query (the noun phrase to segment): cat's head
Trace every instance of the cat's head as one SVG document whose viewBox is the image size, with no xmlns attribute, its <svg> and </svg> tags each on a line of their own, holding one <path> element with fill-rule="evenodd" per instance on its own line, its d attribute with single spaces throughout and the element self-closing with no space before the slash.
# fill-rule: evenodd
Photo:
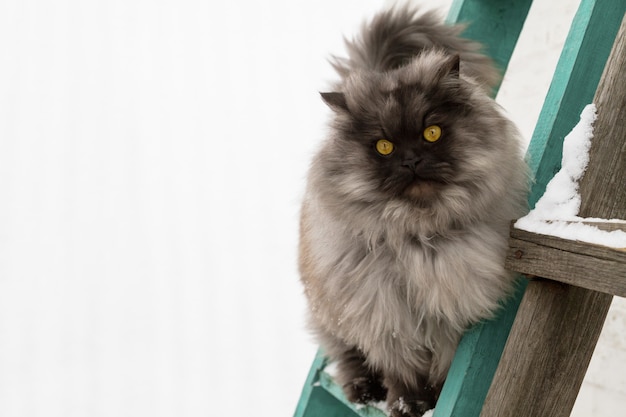
<svg viewBox="0 0 626 417">
<path fill-rule="evenodd" d="M 326 153 L 333 163 L 338 185 L 353 190 L 352 196 L 367 201 L 382 199 L 403 199 L 422 206 L 428 206 L 460 188 L 481 187 L 481 178 L 486 180 L 484 185 L 490 187 L 488 175 L 498 175 L 498 159 L 503 150 L 497 148 L 502 139 L 502 119 L 493 103 L 480 88 L 460 75 L 458 56 L 432 51 L 423 54 L 397 70 L 381 73 L 364 71 L 356 72 L 346 79 L 341 92 L 322 93 L 322 98 L 336 114 L 332 150 Z"/>
</svg>

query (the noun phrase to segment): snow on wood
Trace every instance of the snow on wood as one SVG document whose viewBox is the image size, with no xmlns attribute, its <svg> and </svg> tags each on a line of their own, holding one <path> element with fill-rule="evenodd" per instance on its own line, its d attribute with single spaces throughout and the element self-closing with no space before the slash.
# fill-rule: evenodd
<svg viewBox="0 0 626 417">
<path fill-rule="evenodd" d="M 594 104 L 588 104 L 581 114 L 580 121 L 564 140 L 562 165 L 561 169 L 548 184 L 545 193 L 530 213 L 515 223 L 516 228 L 532 232 L 559 237 L 564 239 L 575 240 L 617 248 L 626 248 L 626 233 L 622 230 L 605 231 L 589 223 L 598 222 L 624 223 L 626 227 L 626 221 L 615 219 L 610 220 L 600 219 L 591 219 L 578 217 L 581 202 L 581 198 L 578 192 L 578 183 L 585 171 L 589 160 L 589 151 L 593 134 L 593 124 L 596 119 L 596 108 Z"/>
</svg>

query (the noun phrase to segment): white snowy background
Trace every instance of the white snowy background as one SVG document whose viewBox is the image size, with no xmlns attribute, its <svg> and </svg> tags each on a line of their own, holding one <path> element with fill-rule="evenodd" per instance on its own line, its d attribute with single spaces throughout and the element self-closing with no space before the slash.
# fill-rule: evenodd
<svg viewBox="0 0 626 417">
<path fill-rule="evenodd" d="M 387 3 L 383 0 L 226 2 L 190 0 L 3 0 L 0 4 L 0 415 L 4 417 L 103 416 L 291 416 L 316 348 L 304 325 L 305 305 L 298 280 L 296 262 L 298 204 L 309 159 L 324 133 L 327 111 L 317 95 L 334 76 L 326 60 L 329 53 L 342 53 L 342 35 L 353 35 L 363 19 Z M 536 2 L 499 98 L 529 138 L 578 1 Z M 573 416 L 618 416 L 626 403 L 626 308 L 620 299 L 612 310 Z M 449 0 L 434 3 L 446 11 Z"/>
</svg>

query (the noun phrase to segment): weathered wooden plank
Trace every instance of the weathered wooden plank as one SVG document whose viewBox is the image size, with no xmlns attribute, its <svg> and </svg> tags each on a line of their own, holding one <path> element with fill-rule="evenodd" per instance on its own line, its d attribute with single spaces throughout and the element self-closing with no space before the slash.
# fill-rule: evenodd
<svg viewBox="0 0 626 417">
<path fill-rule="evenodd" d="M 593 198 L 584 199 L 581 204 L 580 217 L 593 217 L 626 219 L 626 191 L 624 187 L 626 176 L 626 86 L 624 75 L 626 71 L 626 36 L 623 35 L 624 25 L 622 21 L 621 34 L 617 38 L 594 99 L 598 112 L 597 119 L 594 125 L 594 137 L 589 157 L 589 166 L 580 182 L 580 189 L 593 189 Z"/>
<path fill-rule="evenodd" d="M 612 298 L 608 295 L 550 281 L 530 281 L 514 325 L 483 409 L 480 417 L 569 417 L 574 402 L 599 335 L 597 329 L 601 328 Z"/>
<path fill-rule="evenodd" d="M 601 230 L 610 232 L 620 230 L 626 232 L 626 219 L 622 222 L 610 222 L 588 221 L 584 221 L 584 220 L 579 223 L 591 226 L 593 226 Z"/>
<path fill-rule="evenodd" d="M 481 417 L 510 417 L 522 415 L 529 417 L 569 417 L 612 299 L 611 295 L 574 286 L 545 280 L 534 280 L 528 286 L 505 348 L 501 361 L 486 399 Z M 626 20 L 621 12 L 622 22 L 612 52 L 611 62 L 605 69 L 596 97 L 611 97 L 608 101 L 596 102 L 599 114 L 616 112 L 617 116 L 605 116 L 595 121 L 595 134 L 590 154 L 594 155 L 579 187 L 582 202 L 580 216 L 606 218 L 611 217 L 626 218 L 626 201 L 615 194 L 623 194 L 622 182 L 623 178 L 606 182 L 606 178 L 612 178 L 608 168 L 618 166 L 619 173 L 626 161 L 616 150 L 621 149 L 626 138 L 626 125 L 622 123 L 612 129 L 601 124 L 623 120 L 626 115 L 623 96 L 612 95 L 610 90 L 617 89 L 623 91 L 623 79 L 619 76 L 626 63 L 624 43 L 626 39 Z M 601 186 L 610 198 L 600 199 L 596 195 Z M 599 147 L 609 148 L 604 152 L 593 149 Z M 609 137 L 598 132 L 614 132 Z M 620 203 L 614 204 L 614 197 Z"/>
<path fill-rule="evenodd" d="M 580 254 L 599 259 L 608 260 L 626 264 L 626 253 L 620 249 L 609 247 L 573 240 L 564 239 L 554 236 L 530 232 L 512 227 L 510 233 L 511 240 L 516 240 L 533 243 L 548 248 L 552 248 L 574 253 Z M 615 230 L 625 230 L 620 227 Z"/>
<path fill-rule="evenodd" d="M 598 257 L 578 252 L 576 245 L 562 245 L 563 249 L 543 245 L 525 240 L 511 239 L 510 245 L 505 264 L 507 268 L 528 275 L 537 276 L 580 287 L 613 295 L 626 297 L 626 252 L 608 248 L 595 246 L 593 251 L 585 250 L 581 252 L 594 252 L 606 249 L 607 257 Z M 564 243 L 571 242 L 564 239 Z M 614 259 L 621 257 L 621 261 Z M 580 245 L 587 249 L 586 245 Z"/>
</svg>

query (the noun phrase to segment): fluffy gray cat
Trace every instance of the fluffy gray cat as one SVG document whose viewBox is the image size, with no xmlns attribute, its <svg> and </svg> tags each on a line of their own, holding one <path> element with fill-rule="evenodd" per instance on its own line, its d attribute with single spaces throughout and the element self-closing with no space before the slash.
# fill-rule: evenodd
<svg viewBox="0 0 626 417">
<path fill-rule="evenodd" d="M 300 255 L 299 266 L 310 308 L 310 322 L 327 356 L 338 363 L 338 381 L 351 401 L 364 403 L 386 399 L 392 416 L 419 416 L 434 406 L 462 333 L 471 325 L 492 316 L 513 286 L 513 275 L 503 268 L 509 222 L 526 212 L 527 169 L 522 157 L 519 132 L 489 95 L 499 76 L 490 59 L 479 53 L 480 45 L 459 37 L 462 28 L 443 25 L 432 13 L 420 14 L 407 8 L 384 11 L 363 27 L 361 37 L 347 44 L 349 57 L 332 61 L 341 78 L 333 92 L 321 94 L 334 113 L 329 135 L 312 162 L 301 213 Z"/>
</svg>

